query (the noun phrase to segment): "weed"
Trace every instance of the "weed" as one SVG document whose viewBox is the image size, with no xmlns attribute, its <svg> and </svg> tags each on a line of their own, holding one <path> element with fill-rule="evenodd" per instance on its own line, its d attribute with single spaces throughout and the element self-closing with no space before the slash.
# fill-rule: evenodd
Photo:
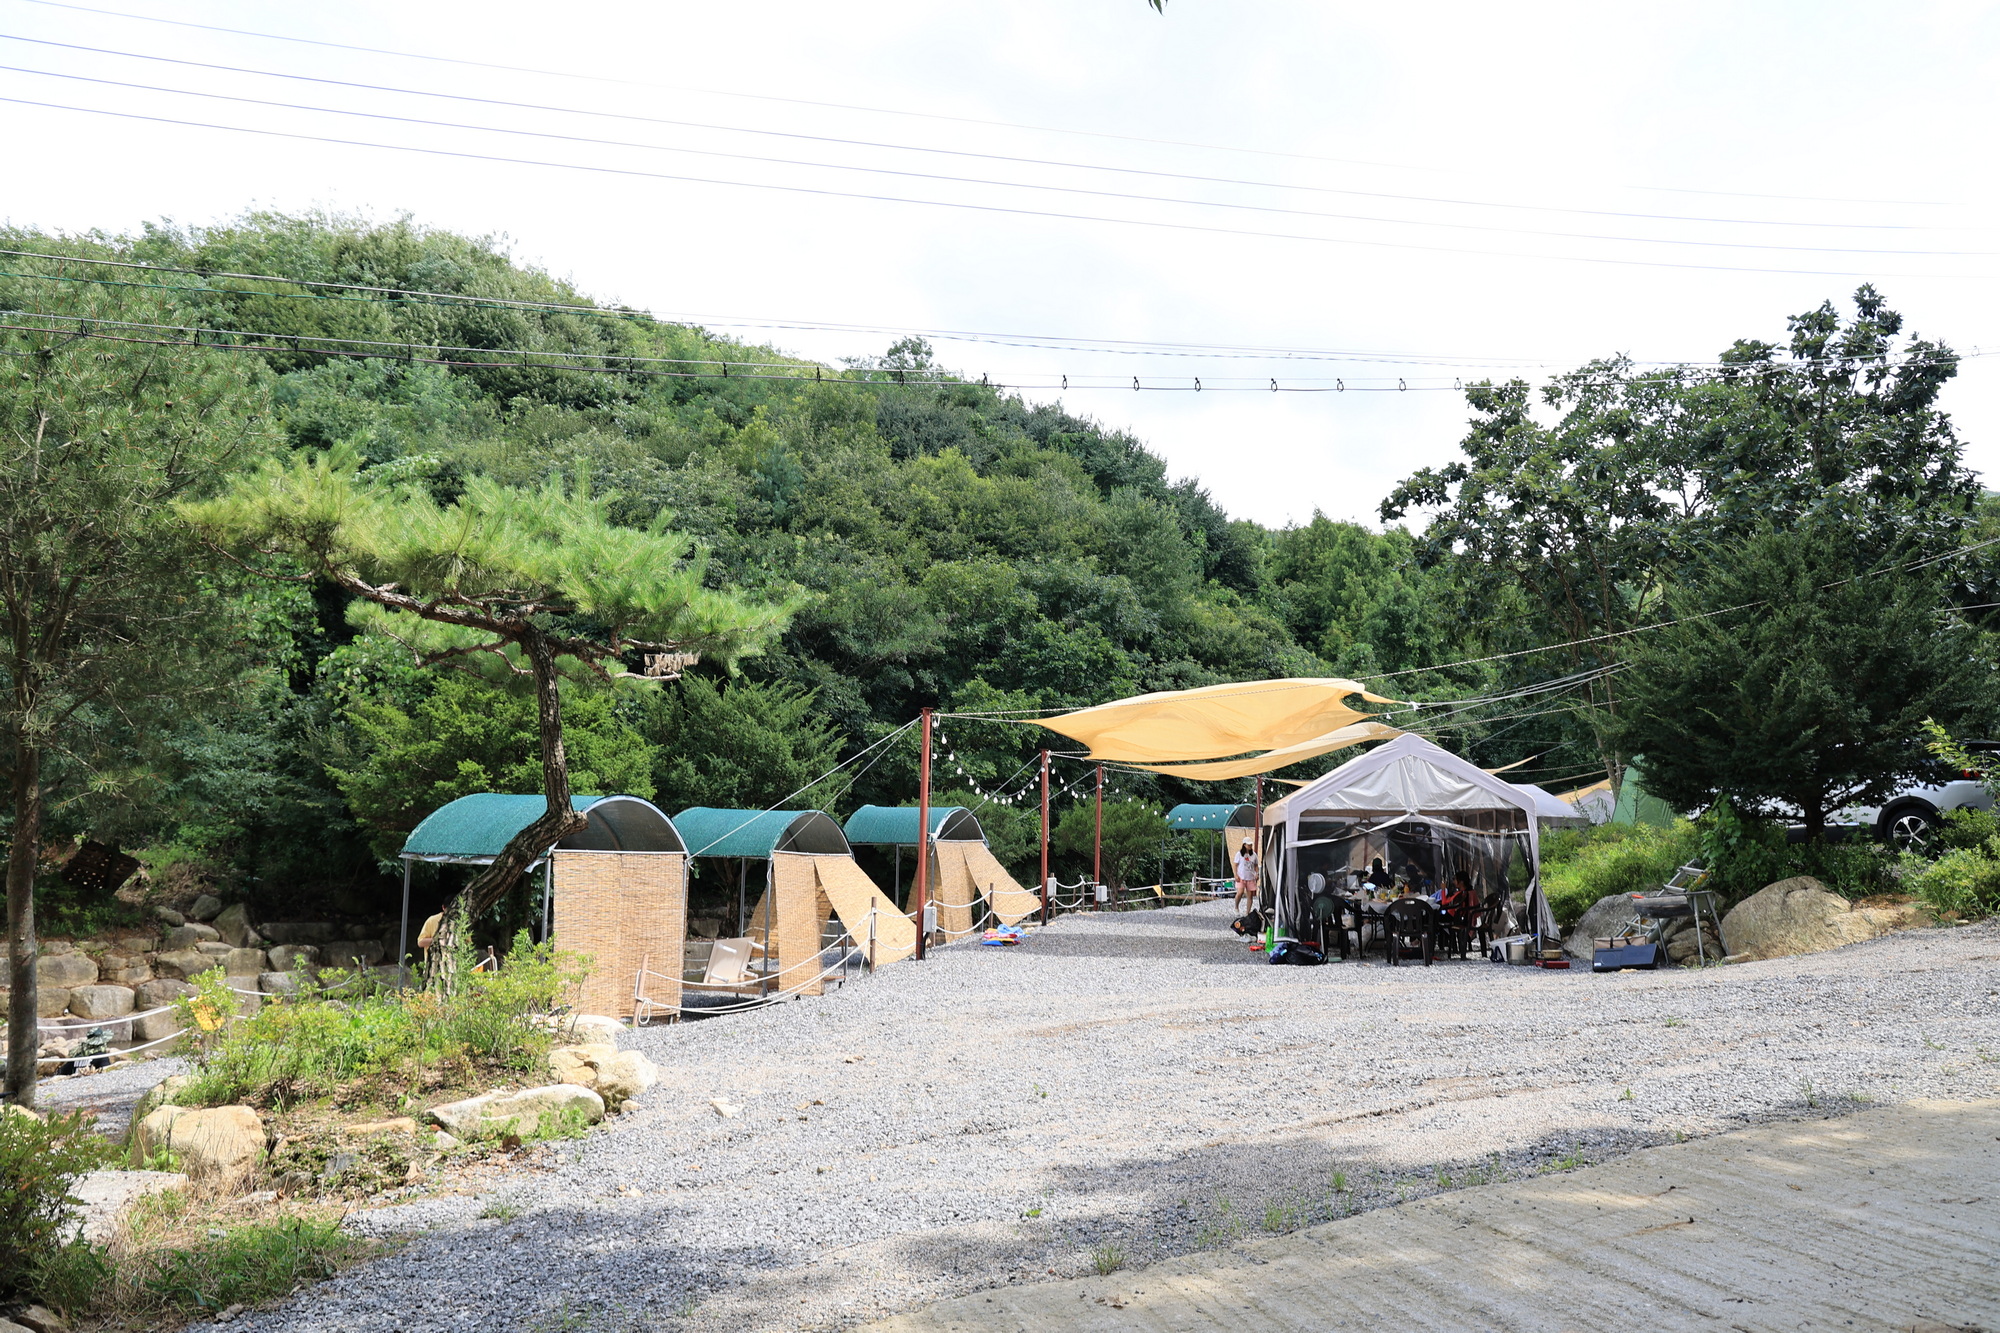
<svg viewBox="0 0 2000 1333">
<path fill-rule="evenodd" d="M 1334 1193 L 1344 1193 L 1348 1191 L 1349 1186 L 1347 1177 L 1343 1171 L 1336 1169 L 1332 1174 L 1331 1185 Z"/>
<path fill-rule="evenodd" d="M 521 1215 L 521 1209 L 514 1205 L 502 1202 L 495 1202 L 486 1206 L 478 1215 L 481 1219 L 491 1219 L 506 1222 L 513 1220 Z"/>
<path fill-rule="evenodd" d="M 1453 1179 L 1446 1171 L 1442 1164 L 1434 1166 L 1434 1176 L 1437 1187 L 1441 1190 L 1450 1190 L 1453 1186 Z"/>
<path fill-rule="evenodd" d="M 1669 1016 L 1664 1021 L 1664 1026 L 1669 1027 L 1679 1027 L 1685 1025 L 1685 1021 L 1677 1016 Z"/>
<path fill-rule="evenodd" d="M 1569 1153 L 1553 1160 L 1541 1169 L 1545 1172 L 1560 1172 L 1576 1169 L 1586 1164 L 1580 1144 L 1575 1144 Z"/>
<path fill-rule="evenodd" d="M 1094 1271 L 1100 1276 L 1107 1276 L 1123 1267 L 1126 1261 L 1126 1254 L 1122 1247 L 1113 1242 L 1107 1242 L 1096 1247 L 1091 1254 Z"/>
<path fill-rule="evenodd" d="M 1243 1237 L 1245 1227 L 1235 1213 L 1233 1202 L 1226 1197 L 1218 1196 L 1215 1202 L 1217 1220 L 1202 1227 L 1197 1236 L 1197 1245 L 1206 1248 L 1230 1244 Z"/>
<path fill-rule="evenodd" d="M 1032 1219 L 1041 1217 L 1044 1210 L 1039 1206 L 1034 1206 L 1024 1211 L 1022 1215 L 1024 1219 Z"/>
<path fill-rule="evenodd" d="M 1628 1086 L 1623 1091 L 1619 1098 L 1622 1101 L 1636 1101 L 1634 1092 L 1632 1088 Z"/>
<path fill-rule="evenodd" d="M 1975 1048 L 1975 1055 L 1978 1060 L 1984 1063 L 1993 1063 L 2000 1062 L 2000 1055 L 1996 1055 L 1990 1048 L 1983 1046 Z"/>
<path fill-rule="evenodd" d="M 1847 1099 L 1851 1102 L 1863 1104 L 1871 1103 L 1873 1099 L 1871 1095 L 1861 1090 L 1855 1090 L 1847 1093 Z"/>
<path fill-rule="evenodd" d="M 1815 1086 L 1810 1078 L 1802 1077 L 1798 1082 L 1805 1106 L 1810 1109 L 1818 1107 L 1819 1102 Z"/>
<path fill-rule="evenodd" d="M 1045 1099 L 1048 1094 L 1038 1083 L 1032 1085 L 1034 1094 L 1036 1097 Z"/>
<path fill-rule="evenodd" d="M 1673 1131 L 1673 1142 L 1678 1143 L 1682 1143 L 1687 1142 L 1690 1136 L 1685 1132 L 1677 1129 Z"/>
<path fill-rule="evenodd" d="M 1943 1044 L 1936 1041 L 1928 1035 L 1924 1035 L 1921 1039 L 1923 1046 L 1928 1049 L 1941 1051 L 1947 1049 Z"/>
<path fill-rule="evenodd" d="M 337 1219 L 297 1219 L 212 1229 L 204 1239 L 182 1248 L 151 1252 L 135 1262 L 135 1286 L 158 1306 L 184 1316 L 211 1315 L 233 1304 L 252 1304 L 289 1293 L 301 1283 L 322 1280 L 380 1248 L 376 1244 L 343 1232 Z"/>
</svg>

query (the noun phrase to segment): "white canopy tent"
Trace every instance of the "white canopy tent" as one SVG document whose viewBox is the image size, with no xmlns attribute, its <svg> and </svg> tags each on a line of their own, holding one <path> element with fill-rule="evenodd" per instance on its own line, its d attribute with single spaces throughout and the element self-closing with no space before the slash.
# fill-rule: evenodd
<svg viewBox="0 0 2000 1333">
<path fill-rule="evenodd" d="M 1300 788 L 1265 810 L 1266 839 L 1279 844 L 1264 859 L 1276 904 L 1279 937 L 1291 937 L 1310 909 L 1301 881 L 1315 871 L 1359 866 L 1386 847 L 1406 855 L 1414 865 L 1442 878 L 1448 869 L 1466 869 L 1489 900 L 1506 893 L 1505 872 L 1516 846 L 1525 852 L 1530 874 L 1529 899 L 1533 926 L 1549 937 L 1557 933 L 1551 912 L 1539 890 L 1539 828 L 1545 804 L 1535 793 L 1492 775 L 1420 736 L 1404 735 L 1380 745 Z"/>
<path fill-rule="evenodd" d="M 1589 825 L 1589 819 L 1574 806 L 1543 788 L 1534 784 L 1522 783 L 1513 785 L 1533 798 L 1536 804 L 1538 817 L 1542 822 L 1562 827 L 1579 827 Z"/>
</svg>

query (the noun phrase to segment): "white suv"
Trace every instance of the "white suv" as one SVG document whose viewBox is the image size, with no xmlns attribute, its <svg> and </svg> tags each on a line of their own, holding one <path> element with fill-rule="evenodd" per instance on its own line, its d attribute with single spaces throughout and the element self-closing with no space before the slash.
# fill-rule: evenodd
<svg viewBox="0 0 2000 1333">
<path fill-rule="evenodd" d="M 1837 822 L 1858 825 L 1871 831 L 1874 837 L 1903 850 L 1923 851 L 1930 848 L 1944 812 L 1962 808 L 1992 809 L 1995 799 L 1969 769 L 1939 784 L 1903 787 L 1878 807 L 1855 807 L 1844 812 Z M 1974 741 L 1963 743 L 1968 752 L 1987 754 L 2000 753 L 2000 741 Z"/>
</svg>

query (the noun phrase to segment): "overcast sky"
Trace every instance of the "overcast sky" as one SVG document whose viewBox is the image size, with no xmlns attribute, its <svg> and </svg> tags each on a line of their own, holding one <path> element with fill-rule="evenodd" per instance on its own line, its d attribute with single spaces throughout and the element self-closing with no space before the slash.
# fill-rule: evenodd
<svg viewBox="0 0 2000 1333">
<path fill-rule="evenodd" d="M 1874 280 L 1917 333 L 2000 353 L 2000 209 L 1994 208 L 2000 15 L 1975 3 L 1377 4 L 1171 0 L 1163 17 L 1139 0 L 1005 0 L 1001 3 L 355 3 L 315 6 L 102 0 L 100 11 L 2 0 L 0 216 L 17 225 L 122 231 L 159 218 L 202 225 L 254 208 L 350 210 L 509 239 L 512 253 L 597 295 L 702 320 L 821 360 L 878 353 L 902 330 L 958 330 L 1004 341 L 933 340 L 945 366 L 1015 384 L 1138 435 L 1235 513 L 1275 524 L 1325 513 L 1367 521 L 1396 479 L 1454 455 L 1466 414 L 1454 378 L 1554 371 L 1598 355 L 1705 361 L 1740 336 L 1783 337 L 1785 317 Z M 1977 468 L 2000 472 L 2000 356 L 1971 356 L 1946 396 Z M 21 101 L 567 165 L 539 166 L 257 135 L 17 104 Z M 469 67 L 113 17 L 107 11 L 586 77 Z M 86 78 L 295 104 L 301 110 L 92 82 Z"/>
</svg>

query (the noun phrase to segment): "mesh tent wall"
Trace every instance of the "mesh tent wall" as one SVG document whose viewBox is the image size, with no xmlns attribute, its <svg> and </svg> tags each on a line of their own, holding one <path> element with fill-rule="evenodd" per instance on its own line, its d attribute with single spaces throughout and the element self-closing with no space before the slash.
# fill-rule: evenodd
<svg viewBox="0 0 2000 1333">
<path fill-rule="evenodd" d="M 976 910 L 982 898 L 1002 924 L 1014 925 L 1040 909 L 1039 897 L 1019 884 L 991 852 L 982 827 L 970 809 L 953 806 L 931 808 L 930 850 L 933 879 L 930 900 L 937 904 L 937 927 L 948 943 L 971 935 L 979 915 Z M 915 806 L 891 807 L 869 805 L 858 809 L 844 828 L 852 844 L 909 847 L 917 846 L 919 811 Z"/>
<path fill-rule="evenodd" d="M 765 949 L 766 969 L 756 993 L 821 994 L 828 921 L 837 917 L 848 935 L 876 966 L 913 955 L 917 930 L 855 862 L 841 827 L 822 811 L 751 811 L 696 807 L 674 817 L 689 844 L 689 855 L 732 858 L 766 863 L 761 895 L 745 915 L 748 937 Z"/>
<path fill-rule="evenodd" d="M 665 813 L 641 797 L 573 796 L 572 807 L 587 817 L 586 827 L 560 841 L 537 866 L 544 870 L 544 934 L 562 950 L 589 957 L 592 964 L 576 1003 L 582 1012 L 630 1017 L 641 989 L 653 1004 L 678 1006 L 680 965 L 684 946 L 687 856 L 682 836 Z M 460 798 L 432 812 L 410 833 L 400 854 L 405 864 L 405 935 L 407 931 L 409 868 L 412 863 L 490 865 L 512 837 L 544 812 L 547 801 L 540 795 L 481 793 Z"/>
<path fill-rule="evenodd" d="M 1387 742 L 1312 781 L 1265 810 L 1266 828 L 1277 844 L 1265 862 L 1267 883 L 1275 900 L 1278 936 L 1296 939 L 1309 919 L 1312 876 L 1322 875 L 1329 886 L 1381 856 L 1387 868 L 1427 876 L 1440 883 L 1462 870 L 1488 903 L 1509 897 L 1507 873 L 1516 849 L 1525 853 L 1530 877 L 1527 908 L 1533 929 L 1555 936 L 1555 923 L 1539 888 L 1538 802 L 1533 796 L 1418 736 L 1406 735 Z"/>
</svg>

